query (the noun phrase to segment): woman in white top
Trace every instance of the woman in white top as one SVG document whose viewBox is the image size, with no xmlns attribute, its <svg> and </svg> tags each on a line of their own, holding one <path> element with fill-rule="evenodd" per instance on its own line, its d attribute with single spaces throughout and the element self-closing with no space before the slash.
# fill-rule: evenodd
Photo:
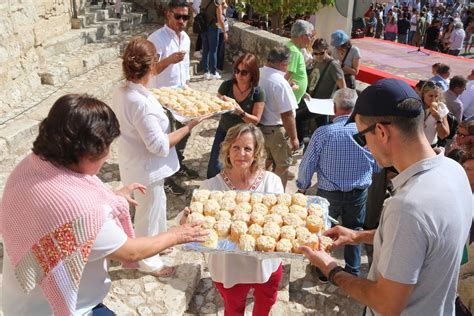
<svg viewBox="0 0 474 316">
<path fill-rule="evenodd" d="M 147 186 L 147 194 L 135 196 L 138 203 L 135 216 L 135 232 L 137 236 L 152 236 L 166 231 L 166 196 L 164 190 L 164 179 L 175 173 L 179 168 L 179 164 L 176 151 L 174 146 L 190 132 L 192 128 L 201 122 L 203 118 L 192 120 L 183 127 L 171 133 L 169 121 L 161 105 L 147 88 L 150 78 L 156 74 L 157 54 L 154 45 L 146 39 L 137 37 L 131 40 L 126 49 L 123 56 L 123 69 L 126 82 L 115 90 L 112 102 L 114 110 L 120 123 L 121 133 L 119 140 L 119 153 L 118 157 L 121 179 L 124 184 L 138 182 Z M 166 277 L 175 273 L 175 267 L 164 267 L 159 255 L 157 255 L 140 262 L 139 267 L 140 271 L 161 277 Z"/>
<path fill-rule="evenodd" d="M 209 254 L 209 268 L 212 280 L 224 299 L 225 309 L 225 315 L 244 315 L 246 299 L 250 288 L 254 288 L 254 302 L 253 315 L 268 315 L 277 298 L 278 286 L 282 276 L 281 259 L 266 259 L 262 260 L 252 257 L 234 254 Z M 264 140 L 261 131 L 252 124 L 246 124 L 242 123 L 229 129 L 224 141 L 221 145 L 219 159 L 224 168 L 218 175 L 203 182 L 200 188 L 211 190 L 246 190 L 258 192 L 282 194 L 284 190 L 280 178 L 275 174 L 264 169 L 265 157 Z"/>
<path fill-rule="evenodd" d="M 425 135 L 432 146 L 435 146 L 439 139 L 444 139 L 450 134 L 447 118 L 447 113 L 448 111 L 446 105 L 442 101 L 442 97 L 443 95 L 441 87 L 432 81 L 427 81 L 420 90 L 420 96 L 423 102 L 425 114 L 424 127 Z"/>
</svg>

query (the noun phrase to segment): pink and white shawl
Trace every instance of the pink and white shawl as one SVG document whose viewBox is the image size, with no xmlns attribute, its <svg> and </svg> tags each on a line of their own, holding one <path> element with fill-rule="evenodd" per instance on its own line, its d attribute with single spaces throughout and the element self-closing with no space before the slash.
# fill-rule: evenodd
<svg viewBox="0 0 474 316">
<path fill-rule="evenodd" d="M 3 236 L 6 251 L 12 263 L 18 282 L 27 294 L 39 284 L 55 315 L 72 315 L 75 309 L 80 280 L 94 241 L 105 220 L 104 206 L 108 204 L 113 210 L 113 214 L 118 224 L 129 237 L 133 238 L 134 234 L 129 212 L 129 207 L 125 198 L 116 195 L 107 188 L 98 177 L 77 173 L 43 160 L 31 153 L 17 166 L 8 178 L 0 206 L 0 232 Z"/>
</svg>

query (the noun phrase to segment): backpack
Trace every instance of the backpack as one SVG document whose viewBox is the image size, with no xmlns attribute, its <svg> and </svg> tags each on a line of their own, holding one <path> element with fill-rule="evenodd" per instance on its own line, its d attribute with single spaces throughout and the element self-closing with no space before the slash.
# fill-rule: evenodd
<svg viewBox="0 0 474 316">
<path fill-rule="evenodd" d="M 203 11 L 202 7 L 200 11 L 195 17 L 193 23 L 192 30 L 193 28 L 193 33 L 198 34 L 199 34 L 203 33 L 207 31 L 209 25 L 207 20 L 206 13 L 207 10 L 210 5 L 211 3 L 212 5 L 213 0 L 210 0 L 206 7 L 205 7 Z"/>
</svg>

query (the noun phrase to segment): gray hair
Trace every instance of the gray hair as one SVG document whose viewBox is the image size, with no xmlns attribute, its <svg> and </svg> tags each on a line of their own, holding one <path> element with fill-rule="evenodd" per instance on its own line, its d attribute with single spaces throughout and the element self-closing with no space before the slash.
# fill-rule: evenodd
<svg viewBox="0 0 474 316">
<path fill-rule="evenodd" d="M 297 38 L 303 35 L 312 33 L 314 29 L 314 27 L 310 22 L 303 20 L 296 20 L 291 29 L 291 37 L 292 39 Z"/>
<path fill-rule="evenodd" d="M 464 28 L 463 27 L 463 23 L 461 22 L 456 22 L 455 24 L 455 28 L 458 29 Z"/>
<path fill-rule="evenodd" d="M 267 58 L 267 62 L 270 64 L 276 65 L 282 63 L 288 62 L 290 59 L 290 53 L 291 55 L 290 49 L 286 46 L 279 46 L 272 48 L 269 53 Z"/>
<path fill-rule="evenodd" d="M 354 107 L 358 97 L 356 90 L 348 88 L 342 88 L 344 89 L 337 90 L 335 94 L 334 95 L 333 100 L 336 107 L 337 108 L 341 110 L 346 111 L 353 110 Z"/>
</svg>

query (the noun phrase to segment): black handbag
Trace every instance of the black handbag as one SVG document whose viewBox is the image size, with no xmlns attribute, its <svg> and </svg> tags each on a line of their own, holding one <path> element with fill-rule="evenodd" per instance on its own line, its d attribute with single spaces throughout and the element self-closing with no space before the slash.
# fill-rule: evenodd
<svg viewBox="0 0 474 316">
<path fill-rule="evenodd" d="M 201 12 L 197 14 L 194 19 L 192 29 L 193 27 L 193 33 L 198 34 L 200 34 L 206 32 L 209 26 L 206 15 L 205 13 L 210 5 L 211 3 L 212 5 L 213 0 L 209 0 L 209 2 L 205 8 L 204 7 L 204 11 L 201 7 L 200 11 Z"/>
</svg>

